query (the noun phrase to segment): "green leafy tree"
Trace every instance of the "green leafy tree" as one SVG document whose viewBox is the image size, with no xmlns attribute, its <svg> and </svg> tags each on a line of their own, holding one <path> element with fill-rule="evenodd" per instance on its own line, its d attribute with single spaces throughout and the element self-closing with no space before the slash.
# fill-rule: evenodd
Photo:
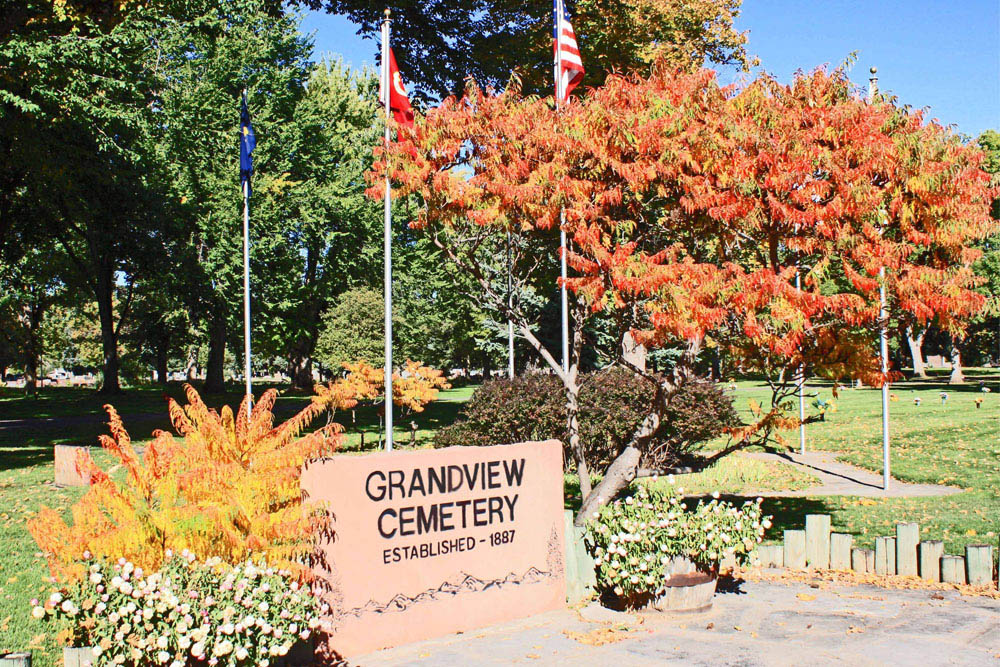
<svg viewBox="0 0 1000 667">
<path fill-rule="evenodd" d="M 230 339 L 239 340 L 242 320 L 242 198 L 238 182 L 237 147 L 240 92 L 247 88 L 258 144 L 254 156 L 255 173 L 251 203 L 251 271 L 254 278 L 252 310 L 261 315 L 269 304 L 259 302 L 263 291 L 281 264 L 274 251 L 288 246 L 282 236 L 285 200 L 294 184 L 288 177 L 293 156 L 287 140 L 295 136 L 288 124 L 304 91 L 309 69 L 309 43 L 297 30 L 297 17 L 268 13 L 265 3 L 254 0 L 229 0 L 210 5 L 196 21 L 170 23 L 161 31 L 157 44 L 158 65 L 163 73 L 161 121 L 154 139 L 156 150 L 166 164 L 174 199 L 179 202 L 191 260 L 183 270 L 192 274 L 186 300 L 196 325 L 205 330 L 208 346 L 205 391 L 216 392 L 223 390 L 226 347 Z"/>
<path fill-rule="evenodd" d="M 339 295 L 323 317 L 316 350 L 316 357 L 324 366 L 338 373 L 343 368 L 343 364 L 363 361 L 374 367 L 382 366 L 384 352 L 384 301 L 382 292 L 367 288 L 352 288 Z"/>
<path fill-rule="evenodd" d="M 311 388 L 313 384 L 312 362 L 320 330 L 320 320 L 332 297 L 352 285 L 372 283 L 376 275 L 381 275 L 381 208 L 364 195 L 363 175 L 373 162 L 372 149 L 381 136 L 377 98 L 377 80 L 371 71 L 351 71 L 340 60 L 321 63 L 313 68 L 303 97 L 299 100 L 284 129 L 287 134 L 284 147 L 292 157 L 286 168 L 289 187 L 280 198 L 274 198 L 275 224 L 267 239 L 259 239 L 254 249 L 273 260 L 266 280 L 258 281 L 262 344 L 275 356 L 285 360 L 289 376 L 297 387 Z"/>
<path fill-rule="evenodd" d="M 392 41 L 398 57 L 403 57 L 406 79 L 418 89 L 414 94 L 423 101 L 460 92 L 464 81 L 469 75 L 482 85 L 504 86 L 513 72 L 519 72 L 527 92 L 550 92 L 552 85 L 552 2 L 548 0 L 434 0 L 417 2 L 409 0 L 393 4 Z M 586 68 L 585 85 L 600 85 L 608 72 L 644 69 L 659 58 L 671 66 L 687 68 L 709 62 L 750 68 L 757 60 L 746 51 L 747 36 L 732 27 L 743 0 L 580 0 L 566 4 L 573 14 L 573 23 Z M 298 0 L 302 5 L 344 15 L 359 26 L 359 34 L 374 38 L 379 32 L 385 4 L 368 0 Z"/>
</svg>

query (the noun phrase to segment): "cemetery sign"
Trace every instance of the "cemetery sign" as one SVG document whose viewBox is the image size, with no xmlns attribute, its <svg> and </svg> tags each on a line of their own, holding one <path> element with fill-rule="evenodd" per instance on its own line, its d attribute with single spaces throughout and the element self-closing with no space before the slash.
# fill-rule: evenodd
<svg viewBox="0 0 1000 667">
<path fill-rule="evenodd" d="M 332 520 L 332 532 L 318 547 L 320 563 L 315 567 L 331 610 L 326 621 L 333 651 L 346 658 L 378 649 L 483 626 L 557 608 L 564 605 L 562 447 L 557 440 L 488 447 L 453 447 L 444 449 L 379 453 L 363 456 L 343 455 L 310 463 L 303 472 L 302 485 L 311 502 L 320 501 Z"/>
</svg>

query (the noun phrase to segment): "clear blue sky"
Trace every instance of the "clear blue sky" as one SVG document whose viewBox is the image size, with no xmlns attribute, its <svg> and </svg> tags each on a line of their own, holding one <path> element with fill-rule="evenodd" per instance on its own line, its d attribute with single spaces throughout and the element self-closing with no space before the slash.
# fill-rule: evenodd
<svg viewBox="0 0 1000 667">
<path fill-rule="evenodd" d="M 973 137 L 986 129 L 1000 129 L 1000 3 L 996 0 L 823 0 L 745 0 L 737 28 L 750 31 L 748 48 L 761 58 L 762 67 L 786 82 L 797 69 L 809 70 L 820 64 L 840 64 L 853 50 L 859 53 L 850 77 L 858 84 L 867 85 L 869 66 L 877 65 L 880 87 L 897 95 L 903 103 L 929 108 L 929 114 Z M 311 11 L 305 18 L 303 28 L 306 32 L 315 31 L 315 56 L 338 54 L 355 67 L 374 63 L 377 43 L 356 36 L 357 26 L 342 18 Z M 734 74 L 723 71 L 723 78 L 730 81 Z"/>
</svg>

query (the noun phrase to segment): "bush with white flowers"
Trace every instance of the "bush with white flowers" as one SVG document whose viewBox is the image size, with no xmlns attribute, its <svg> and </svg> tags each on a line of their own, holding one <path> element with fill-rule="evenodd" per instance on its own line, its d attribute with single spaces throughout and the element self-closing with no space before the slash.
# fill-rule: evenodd
<svg viewBox="0 0 1000 667">
<path fill-rule="evenodd" d="M 771 524 L 771 517 L 763 517 L 759 498 L 739 506 L 720 500 L 715 492 L 709 501 L 700 501 L 690 510 L 681 489 L 675 489 L 672 477 L 666 490 L 638 485 L 634 494 L 610 503 L 597 512 L 587 525 L 586 544 L 594 557 L 598 586 L 624 600 L 658 594 L 665 588 L 665 569 L 675 556 L 687 557 L 703 570 L 715 570 L 723 556 L 731 556 L 739 563 L 745 563 Z"/>
<path fill-rule="evenodd" d="M 44 604 L 33 601 L 32 615 L 36 618 L 69 621 L 76 646 L 94 647 L 93 665 L 165 665 L 172 667 L 203 664 L 212 666 L 255 665 L 266 667 L 289 652 L 296 643 L 310 641 L 323 608 L 307 586 L 302 586 L 285 571 L 275 570 L 262 561 L 249 561 L 233 566 L 213 557 L 202 562 L 186 550 L 178 555 L 168 555 L 160 570 L 147 574 L 123 558 L 114 564 L 88 560 L 88 577 L 66 590 L 54 592 Z"/>
</svg>

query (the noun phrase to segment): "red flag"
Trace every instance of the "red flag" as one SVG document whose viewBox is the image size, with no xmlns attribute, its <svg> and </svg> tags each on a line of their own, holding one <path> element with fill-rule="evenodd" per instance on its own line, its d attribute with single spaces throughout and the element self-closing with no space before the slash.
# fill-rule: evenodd
<svg viewBox="0 0 1000 667">
<path fill-rule="evenodd" d="M 392 49 L 388 49 L 389 57 L 389 106 L 397 123 L 404 127 L 412 128 L 414 123 L 414 114 L 407 95 L 405 87 L 400 75 Z"/>
</svg>

